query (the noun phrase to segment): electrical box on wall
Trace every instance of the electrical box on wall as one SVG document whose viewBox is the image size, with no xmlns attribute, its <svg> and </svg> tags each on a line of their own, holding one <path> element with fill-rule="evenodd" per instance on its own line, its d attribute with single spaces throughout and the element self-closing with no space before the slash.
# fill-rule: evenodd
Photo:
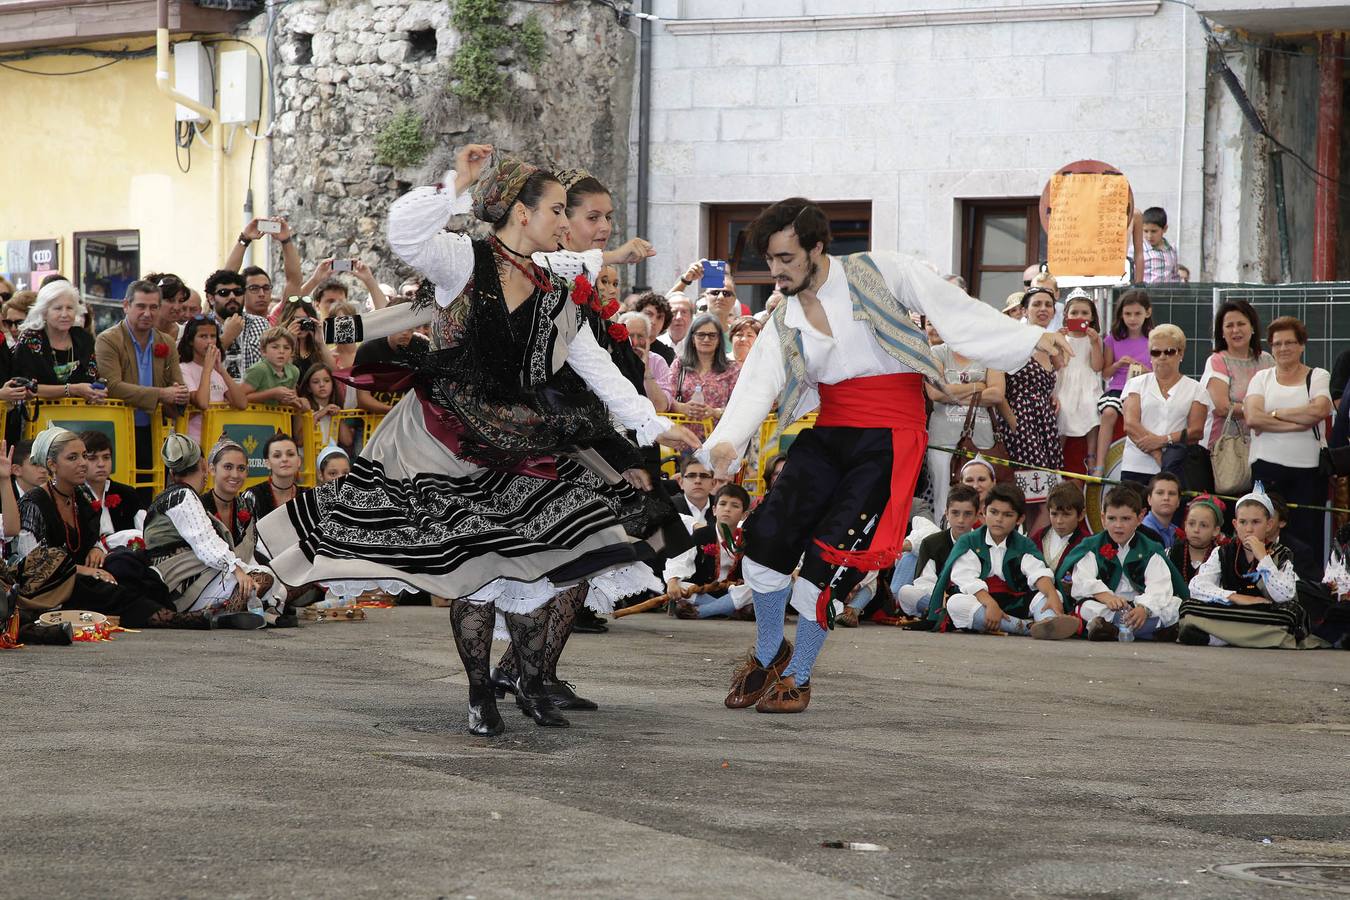
<svg viewBox="0 0 1350 900">
<path fill-rule="evenodd" d="M 261 67 L 258 53 L 246 49 L 221 52 L 220 57 L 220 114 L 222 124 L 242 124 L 257 121 L 261 114 Z"/>
<path fill-rule="evenodd" d="M 214 107 L 213 80 L 209 48 L 197 41 L 186 41 L 173 44 L 174 66 L 174 89 L 206 107 Z M 176 121 L 206 122 L 206 118 L 183 105 L 176 105 Z"/>
</svg>

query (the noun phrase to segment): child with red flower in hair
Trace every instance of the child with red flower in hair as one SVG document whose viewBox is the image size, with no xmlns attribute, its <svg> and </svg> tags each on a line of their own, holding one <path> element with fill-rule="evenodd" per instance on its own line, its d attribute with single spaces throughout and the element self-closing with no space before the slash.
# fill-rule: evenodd
<svg viewBox="0 0 1350 900">
<path fill-rule="evenodd" d="M 735 617 L 752 602 L 751 591 L 743 584 L 729 585 L 705 592 L 696 593 L 687 599 L 678 599 L 688 587 L 741 580 L 740 567 L 743 550 L 740 525 L 750 507 L 750 499 L 747 491 L 738 484 L 726 484 L 716 492 L 713 510 L 713 523 L 695 529 L 692 534 L 695 546 L 668 561 L 664 572 L 669 595 L 676 598 L 675 616 L 688 619 L 728 616 Z"/>
<path fill-rule="evenodd" d="M 1202 494 L 1193 499 L 1189 505 L 1184 524 L 1184 538 L 1175 542 L 1168 552 L 1169 559 L 1182 577 L 1188 584 L 1215 549 L 1228 542 L 1222 531 L 1226 507 L 1222 500 L 1209 494 Z"/>
<path fill-rule="evenodd" d="M 1188 596 L 1186 584 L 1168 558 L 1161 544 L 1139 532 L 1145 506 L 1139 492 L 1124 484 L 1110 489 L 1104 502 L 1104 530 L 1079 544 L 1066 556 L 1057 573 L 1058 581 L 1067 584 L 1067 598 L 1075 603 L 1089 641 L 1131 641 L 1138 637 L 1151 637 L 1156 640 L 1174 640 L 1180 605 Z"/>
</svg>

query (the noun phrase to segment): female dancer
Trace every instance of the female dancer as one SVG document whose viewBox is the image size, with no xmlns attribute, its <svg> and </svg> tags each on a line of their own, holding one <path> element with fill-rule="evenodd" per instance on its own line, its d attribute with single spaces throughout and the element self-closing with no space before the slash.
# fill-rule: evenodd
<svg viewBox="0 0 1350 900">
<path fill-rule="evenodd" d="M 278 578 L 290 585 L 346 580 L 348 593 L 368 588 L 372 579 L 397 581 L 450 599 L 453 630 L 470 685 L 469 731 L 484 736 L 504 730 L 488 677 L 495 610 L 502 610 L 517 653 L 520 707 L 540 725 L 567 725 L 544 691 L 542 679 L 550 601 L 557 589 L 636 560 L 632 539 L 650 532 L 647 509 L 635 489 L 589 448 L 612 433 L 609 413 L 637 432 L 641 442 L 697 447 L 697 437 L 657 416 L 649 401 L 621 376 L 581 318 L 584 295 L 569 296 L 586 255 L 557 261 L 550 272 L 530 258 L 557 247 L 566 226 L 564 189 L 551 174 L 506 156 L 483 174 L 492 147 L 473 144 L 458 154 L 452 188 L 421 187 L 400 198 L 390 209 L 389 246 L 436 284 L 435 303 L 400 304 L 367 316 L 325 321 L 330 344 L 370 339 L 431 323 L 431 347 L 415 368 L 392 380 L 388 371 L 356 373 L 355 380 L 379 388 L 391 381 L 412 386 L 378 427 L 345 478 L 319 487 L 266 517 L 258 527 Z M 443 232 L 460 192 L 473 183 L 473 213 L 494 228 L 486 241 Z M 633 260 L 651 251 L 636 239 L 605 261 Z M 567 365 L 589 389 L 582 393 L 554 376 Z"/>
</svg>

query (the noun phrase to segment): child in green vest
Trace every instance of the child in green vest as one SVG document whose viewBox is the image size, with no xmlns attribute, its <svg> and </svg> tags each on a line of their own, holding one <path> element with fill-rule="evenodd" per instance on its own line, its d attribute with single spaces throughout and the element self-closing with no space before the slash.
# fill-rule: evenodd
<svg viewBox="0 0 1350 900">
<path fill-rule="evenodd" d="M 997 484 L 985 494 L 983 511 L 984 525 L 957 540 L 938 579 L 929 608 L 929 615 L 943 631 L 950 625 L 963 630 L 1031 636 L 1040 639 L 1064 639 L 1076 635 L 1079 625 L 1075 618 L 1065 615 L 1052 573 L 1032 541 L 1017 530 L 1025 512 L 1025 495 L 1015 484 Z"/>
<path fill-rule="evenodd" d="M 1077 605 L 1077 614 L 1084 624 L 1089 641 L 1131 641 L 1138 637 L 1152 637 L 1157 640 L 1173 640 L 1181 602 L 1188 597 L 1186 586 L 1160 544 L 1138 531 L 1145 509 L 1140 493 L 1127 486 L 1117 486 L 1107 493 L 1104 506 L 1104 530 L 1079 544 L 1066 556 L 1058 571 L 1059 581 L 1068 583 L 1068 595 Z"/>
<path fill-rule="evenodd" d="M 919 544 L 916 567 L 917 575 L 912 583 L 900 586 L 894 591 L 897 604 L 907 616 L 925 617 L 940 572 L 945 566 L 956 541 L 972 530 L 979 522 L 980 494 L 973 488 L 964 484 L 952 485 L 946 500 L 946 519 L 948 528 L 929 535 Z"/>
</svg>

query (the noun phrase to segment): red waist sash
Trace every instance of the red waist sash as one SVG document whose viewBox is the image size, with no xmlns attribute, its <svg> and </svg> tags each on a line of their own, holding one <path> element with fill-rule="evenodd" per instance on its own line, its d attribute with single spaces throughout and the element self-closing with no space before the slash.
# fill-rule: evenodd
<svg viewBox="0 0 1350 900">
<path fill-rule="evenodd" d="M 837 384 L 820 386 L 821 407 L 815 424 L 819 427 L 885 428 L 891 430 L 893 453 L 890 497 L 866 550 L 832 547 L 817 539 L 822 558 L 827 564 L 869 571 L 883 569 L 893 564 L 901 551 L 916 483 L 927 445 L 926 419 L 922 376 L 913 372 L 851 379 Z"/>
</svg>

